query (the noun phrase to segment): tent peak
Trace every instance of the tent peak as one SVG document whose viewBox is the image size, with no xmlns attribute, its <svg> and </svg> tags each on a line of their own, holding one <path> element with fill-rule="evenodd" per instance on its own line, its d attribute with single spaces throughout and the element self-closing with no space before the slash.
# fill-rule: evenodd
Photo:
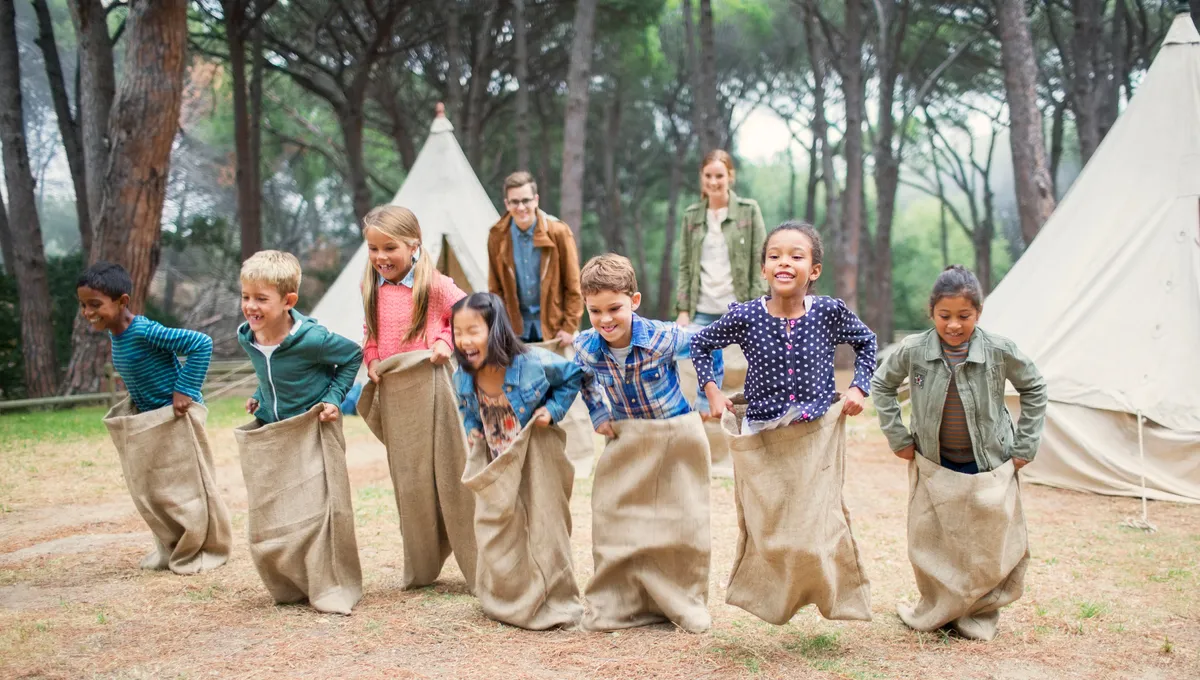
<svg viewBox="0 0 1200 680">
<path fill-rule="evenodd" d="M 1181 11 L 1175 17 L 1166 37 L 1163 42 L 1163 46 L 1175 44 L 1200 44 L 1200 34 L 1197 30 L 1190 13 Z"/>
<path fill-rule="evenodd" d="M 445 105 L 441 102 L 437 102 L 435 109 L 435 117 L 430 128 L 430 134 L 446 132 L 452 132 L 454 128 L 445 115 Z"/>
</svg>

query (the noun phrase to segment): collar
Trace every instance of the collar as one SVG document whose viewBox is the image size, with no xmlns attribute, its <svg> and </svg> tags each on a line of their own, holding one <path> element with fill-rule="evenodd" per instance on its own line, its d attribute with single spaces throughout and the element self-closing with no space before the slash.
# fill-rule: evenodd
<svg viewBox="0 0 1200 680">
<path fill-rule="evenodd" d="M 968 353 L 966 361 L 979 364 L 986 363 L 986 351 L 984 347 L 985 340 L 981 329 L 976 327 L 969 341 Z M 939 361 L 943 355 L 941 338 L 935 329 L 931 329 L 925 341 L 924 358 L 928 361 Z"/>
<path fill-rule="evenodd" d="M 555 247 L 555 243 L 550 236 L 548 224 L 551 219 L 554 219 L 539 208 L 535 223 L 531 228 L 534 246 L 540 248 L 548 248 Z M 517 229 L 511 211 L 505 213 L 493 228 L 506 230 Z"/>
<path fill-rule="evenodd" d="M 806 295 L 803 300 L 806 315 L 811 311 L 815 301 L 815 296 L 811 295 Z M 767 306 L 767 302 L 769 295 L 759 298 L 763 309 L 768 315 L 771 315 Z"/>
<path fill-rule="evenodd" d="M 630 345 L 646 349 L 651 349 L 651 329 L 650 324 L 644 319 L 635 313 L 632 315 L 631 328 L 631 341 Z"/>
<path fill-rule="evenodd" d="M 733 211 L 733 206 L 737 204 L 738 198 L 735 192 L 730 187 L 728 201 L 726 206 L 729 210 L 726 216 Z M 707 196 L 703 196 L 701 204 L 702 202 L 703 213 L 706 215 L 709 208 L 709 200 Z"/>
</svg>

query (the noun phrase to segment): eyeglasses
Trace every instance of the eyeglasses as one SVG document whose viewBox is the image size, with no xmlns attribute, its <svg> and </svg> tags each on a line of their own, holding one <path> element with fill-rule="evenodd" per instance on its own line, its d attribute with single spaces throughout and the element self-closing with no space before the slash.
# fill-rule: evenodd
<svg viewBox="0 0 1200 680">
<path fill-rule="evenodd" d="M 536 199 L 534 198 L 524 198 L 520 199 L 507 199 L 506 202 L 510 207 L 526 207 L 533 204 Z"/>
</svg>

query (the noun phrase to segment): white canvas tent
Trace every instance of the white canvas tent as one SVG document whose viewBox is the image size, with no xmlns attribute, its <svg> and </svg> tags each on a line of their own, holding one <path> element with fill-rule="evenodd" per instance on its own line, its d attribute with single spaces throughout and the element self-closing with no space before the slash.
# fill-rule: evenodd
<svg viewBox="0 0 1200 680">
<path fill-rule="evenodd" d="M 421 225 L 423 244 L 441 272 L 453 278 L 459 287 L 468 292 L 487 290 L 487 238 L 489 228 L 499 220 L 499 215 L 475 174 L 453 133 L 453 126 L 440 112 L 431 125 L 429 136 L 402 186 L 391 203 L 408 208 L 414 212 Z M 364 318 L 360 285 L 368 259 L 367 247 L 364 241 L 310 314 L 329 329 L 356 342 L 362 342 Z"/>
<path fill-rule="evenodd" d="M 1144 471 L 1146 496 L 1155 499 L 1200 503 L 1200 38 L 1188 14 L 1177 16 L 1155 61 L 1127 107 L 1037 238 L 985 303 L 981 326 L 1011 338 L 1035 361 L 1047 379 L 1050 399 L 1045 433 L 1036 461 L 1022 472 L 1029 481 L 1100 494 L 1141 496 Z M 1139 413 L 1145 417 L 1139 449 Z"/>
</svg>

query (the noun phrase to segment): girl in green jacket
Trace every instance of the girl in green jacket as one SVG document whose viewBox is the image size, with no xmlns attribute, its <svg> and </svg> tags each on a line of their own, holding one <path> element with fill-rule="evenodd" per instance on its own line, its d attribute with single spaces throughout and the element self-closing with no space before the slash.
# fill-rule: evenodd
<svg viewBox="0 0 1200 680">
<path fill-rule="evenodd" d="M 1048 397 L 1046 384 L 1036 366 L 1008 339 L 976 327 L 983 304 L 983 292 L 975 275 L 958 264 L 944 270 L 934 284 L 929 306 L 935 329 L 905 338 L 877 369 L 872 380 L 873 399 L 883 430 L 895 455 L 909 461 L 918 453 L 948 469 L 968 474 L 992 470 L 1011 459 L 1018 470 L 1033 459 L 1040 441 Z M 1011 382 L 1020 396 L 1020 418 L 1015 428 L 1005 404 L 1005 382 Z M 897 391 L 907 379 L 913 409 L 909 428 L 903 424 Z"/>
</svg>

